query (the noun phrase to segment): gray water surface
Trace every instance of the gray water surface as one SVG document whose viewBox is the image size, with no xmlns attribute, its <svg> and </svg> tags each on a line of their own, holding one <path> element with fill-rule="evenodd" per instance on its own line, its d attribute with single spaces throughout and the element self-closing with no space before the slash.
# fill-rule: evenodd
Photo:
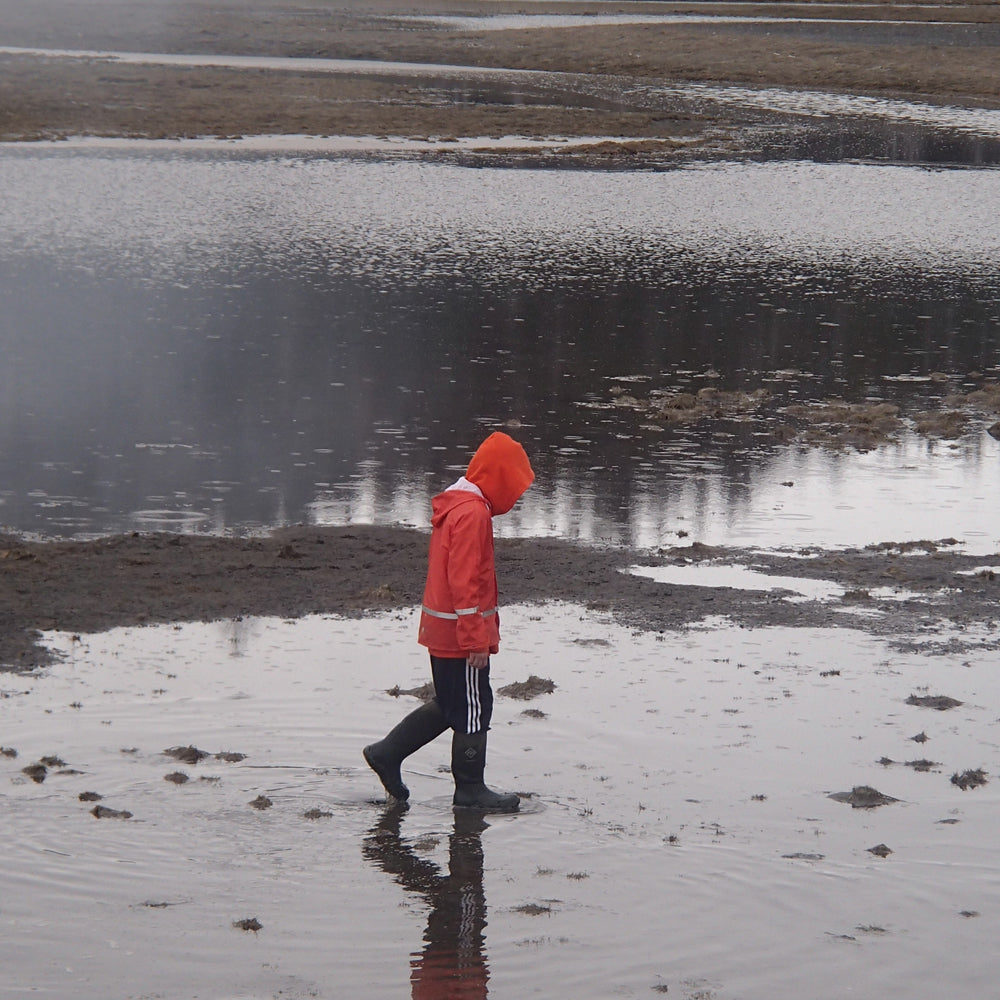
<svg viewBox="0 0 1000 1000">
<path fill-rule="evenodd" d="M 118 997 L 440 997 L 443 976 L 465 996 L 491 998 L 675 996 L 724 1000 L 838 1000 L 855 996 L 992 995 L 1000 881 L 994 837 L 999 813 L 995 782 L 964 793 L 948 780 L 957 769 L 986 765 L 994 758 L 997 670 L 991 653 L 906 654 L 852 629 L 739 629 L 720 621 L 672 635 L 639 634 L 587 608 L 553 605 L 504 608 L 505 644 L 493 667 L 497 686 L 534 674 L 552 679 L 556 690 L 527 703 L 498 694 L 490 745 L 490 782 L 526 795 L 521 815 L 489 816 L 457 852 L 446 739 L 438 740 L 405 761 L 411 808 L 394 819 L 358 749 L 416 703 L 386 690 L 424 683 L 428 666 L 407 610 L 353 621 L 315 615 L 295 622 L 259 619 L 112 630 L 94 637 L 47 633 L 45 639 L 67 657 L 43 675 L 20 676 L 0 700 L 0 794 L 9 841 L 0 879 L 6 995 L 37 993 L 90 1000 Z M 900 800 L 880 810 L 854 809 L 828 796 L 865 784 Z M 911 691 L 946 692 L 965 704 L 945 714 L 905 704 Z M 54 753 L 62 760 L 37 784 L 21 768 Z M 191 745 L 211 755 L 196 765 L 182 764 L 162 751 Z M 95 818 L 86 791 L 130 818 Z M 925 754 L 937 763 L 923 773 L 901 763 Z M 971 629 L 944 625 L 934 638 L 969 637 Z M 250 935 L 232 923 L 255 917 L 262 929 Z M 868 852 L 882 842 L 893 852 L 885 859 Z M 926 728 L 926 749 L 910 740 Z M 271 808 L 250 807 L 263 794 Z"/>
<path fill-rule="evenodd" d="M 487 431 L 504 425 L 524 441 L 538 470 L 538 482 L 504 530 L 653 545 L 684 537 L 722 544 L 855 544 L 892 538 L 953 536 L 987 552 L 997 545 L 998 444 L 980 428 L 955 444 L 904 434 L 897 443 L 862 456 L 781 445 L 756 426 L 651 430 L 632 413 L 606 407 L 615 389 L 771 388 L 788 399 L 881 398 L 924 409 L 1000 365 L 1000 173 L 835 164 L 715 164 L 661 173 L 479 169 L 411 162 L 377 162 L 294 151 L 261 153 L 230 146 L 167 143 L 140 149 L 64 144 L 5 148 L 0 154 L 0 351 L 0 524 L 56 537 L 153 527 L 242 532 L 287 523 L 426 522 L 429 496 L 451 480 Z"/>
</svg>

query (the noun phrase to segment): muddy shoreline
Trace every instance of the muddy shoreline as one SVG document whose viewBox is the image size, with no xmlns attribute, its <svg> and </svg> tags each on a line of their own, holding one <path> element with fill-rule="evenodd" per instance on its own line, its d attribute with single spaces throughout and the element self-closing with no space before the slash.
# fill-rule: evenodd
<svg viewBox="0 0 1000 1000">
<path fill-rule="evenodd" d="M 560 166 L 764 156 L 791 140 L 786 130 L 830 128 L 823 120 L 697 100 L 649 98 L 651 89 L 698 83 L 824 91 L 984 108 L 1000 108 L 1000 66 L 981 32 L 997 31 L 1000 15 L 994 4 L 906 5 L 706 5 L 698 14 L 802 19 L 791 23 L 691 22 L 495 30 L 459 28 L 412 20 L 413 16 L 519 13 L 516 4 L 437 1 L 413 7 L 390 0 L 340 4 L 267 2 L 233 3 L 97 0 L 81 6 L 65 0 L 44 0 L 28 5 L 0 0 L 1 44 L 14 48 L 378 60 L 559 75 L 486 85 L 474 74 L 450 71 L 447 80 L 396 70 L 377 74 L 135 64 L 100 58 L 54 58 L 33 54 L 0 53 L 0 141 L 25 141 L 79 136 L 164 138 L 275 135 L 395 137 L 436 141 L 438 157 L 455 157 L 448 144 L 459 138 L 595 137 L 593 147 L 558 157 Z M 530 13 L 691 13 L 681 4 L 533 3 Z M 927 34 L 921 23 L 945 22 L 943 38 Z M 520 163 L 534 154 L 528 149 L 500 156 Z"/>
<path fill-rule="evenodd" d="M 503 604 L 564 601 L 609 613 L 625 625 L 646 631 L 681 630 L 722 616 L 734 626 L 850 627 L 890 638 L 901 646 L 931 652 L 1000 649 L 995 619 L 1000 582 L 987 568 L 992 559 L 966 555 L 952 539 L 830 551 L 772 552 L 715 549 L 697 544 L 650 552 L 594 548 L 551 539 L 501 539 L 496 546 Z M 0 535 L 0 659 L 5 670 L 25 670 L 47 663 L 48 651 L 39 644 L 39 631 L 100 632 L 116 626 L 268 616 L 295 618 L 320 613 L 356 616 L 392 608 L 412 608 L 420 601 L 428 537 L 421 531 L 390 527 L 315 528 L 304 526 L 283 529 L 268 536 L 242 539 L 172 534 L 130 534 L 89 541 L 40 542 Z M 697 564 L 750 566 L 762 574 L 833 581 L 845 590 L 840 600 L 792 600 L 788 592 L 665 584 L 622 571 L 633 565 Z M 883 598 L 871 594 L 886 588 L 906 594 Z M 942 636 L 944 629 L 968 634 Z"/>
</svg>

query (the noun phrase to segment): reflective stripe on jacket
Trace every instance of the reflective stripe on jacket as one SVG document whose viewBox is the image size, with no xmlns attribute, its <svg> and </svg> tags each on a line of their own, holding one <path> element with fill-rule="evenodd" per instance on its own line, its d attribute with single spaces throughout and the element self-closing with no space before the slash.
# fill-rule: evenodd
<svg viewBox="0 0 1000 1000">
<path fill-rule="evenodd" d="M 418 641 L 438 657 L 463 658 L 474 652 L 497 652 L 499 640 L 499 615 L 491 512 L 488 502 L 477 493 L 461 490 L 449 490 L 433 498 L 432 531 L 429 550 L 428 569 L 420 621 Z"/>
</svg>

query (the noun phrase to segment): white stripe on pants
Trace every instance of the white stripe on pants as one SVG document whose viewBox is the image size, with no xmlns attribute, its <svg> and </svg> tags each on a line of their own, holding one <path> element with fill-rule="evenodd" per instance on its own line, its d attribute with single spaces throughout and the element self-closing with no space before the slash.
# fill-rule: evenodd
<svg viewBox="0 0 1000 1000">
<path fill-rule="evenodd" d="M 466 663 L 466 697 L 468 708 L 466 733 L 477 733 L 481 727 L 481 708 L 478 678 L 478 670 L 470 666 Z"/>
</svg>

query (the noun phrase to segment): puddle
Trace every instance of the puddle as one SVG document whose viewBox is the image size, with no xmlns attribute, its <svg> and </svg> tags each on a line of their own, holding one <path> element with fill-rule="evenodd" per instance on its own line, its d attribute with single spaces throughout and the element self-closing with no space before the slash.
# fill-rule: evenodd
<svg viewBox="0 0 1000 1000">
<path fill-rule="evenodd" d="M 685 565 L 651 566 L 635 566 L 630 568 L 630 573 L 652 579 L 661 584 L 714 588 L 723 587 L 741 590 L 773 592 L 776 596 L 793 602 L 807 600 L 833 602 L 848 596 L 844 587 L 831 581 L 798 577 L 784 577 L 757 570 L 750 566 L 691 563 Z M 898 601 L 920 598 L 926 600 L 927 595 L 892 587 L 869 588 L 863 592 L 864 600 L 881 601 L 891 600 Z"/>
<path fill-rule="evenodd" d="M 0 54 L 34 56 L 44 58 L 59 58 L 104 60 L 127 64 L 279 70 L 316 73 L 421 76 L 451 76 L 515 77 L 542 76 L 532 71 L 423 63 L 395 62 L 377 60 L 211 54 L 147 53 L 97 50 L 56 49 L 0 46 Z"/>
<path fill-rule="evenodd" d="M 630 568 L 630 573 L 652 579 L 660 583 L 704 587 L 726 587 L 734 589 L 785 592 L 793 599 L 831 600 L 843 596 L 844 588 L 829 581 L 817 580 L 795 577 L 780 577 L 756 571 L 750 567 L 734 565 L 696 565 L 654 567 L 638 566 Z"/>
<path fill-rule="evenodd" d="M 860 28 L 867 36 L 891 33 L 896 40 L 903 25 L 911 32 L 937 40 L 947 39 L 949 33 L 960 32 L 964 35 L 972 27 L 978 35 L 994 36 L 998 30 L 994 24 L 970 21 L 939 21 L 871 18 L 864 19 L 698 13 L 686 12 L 647 14 L 608 13 L 572 14 L 546 13 L 531 13 L 476 15 L 430 15 L 392 16 L 392 20 L 407 23 L 429 24 L 464 31 L 486 31 L 638 25 L 737 25 L 749 27 L 760 25 L 766 32 L 777 26 L 834 31 L 839 34 L 852 28 Z M 893 5 L 893 11 L 906 10 L 905 5 Z M 864 6 L 851 3 L 851 7 Z M 767 4 L 772 8 L 781 5 Z M 910 7 L 923 10 L 927 7 Z"/>
<path fill-rule="evenodd" d="M 988 567 L 984 565 L 970 570 L 957 571 L 958 575 L 977 576 L 987 576 L 991 578 L 996 575 L 1000 574 L 1000 566 L 993 565 Z"/>
<path fill-rule="evenodd" d="M 994 979 L 990 963 L 968 962 L 968 953 L 988 954 L 996 937 L 1000 879 L 994 847 L 998 802 L 990 769 L 995 739 L 993 663 L 986 656 L 901 654 L 852 630 L 736 630 L 722 621 L 676 636 L 637 635 L 571 605 L 506 609 L 504 650 L 493 665 L 496 687 L 535 674 L 555 681 L 555 690 L 528 703 L 498 697 L 490 750 L 490 781 L 534 796 L 525 815 L 490 817 L 482 830 L 455 824 L 444 743 L 423 749 L 405 765 L 413 805 L 403 817 L 385 815 L 358 749 L 416 703 L 384 692 L 423 684 L 428 671 L 408 612 L 358 621 L 316 618 L 123 629 L 96 636 L 47 635 L 68 657 L 44 675 L 6 678 L 0 705 L 2 741 L 18 758 L 0 757 L 7 860 L 0 876 L 6 991 L 89 997 L 148 995 L 410 997 L 412 976 L 453 966 L 457 946 L 497 1000 L 539 992 L 597 999 L 667 990 L 677 996 L 785 1000 L 815 994 L 815 982 L 837 984 L 823 995 L 920 993 L 930 976 L 962 995 L 988 995 Z M 828 796 L 867 787 L 898 801 L 878 809 L 855 809 Z M 905 704 L 909 696 L 945 694 L 964 704 L 946 713 Z M 21 769 L 52 754 L 66 762 L 39 785 Z M 983 766 L 988 784 L 962 792 L 949 777 Z M 180 745 L 211 752 L 197 764 L 182 764 L 161 752 Z M 460 939 L 455 897 L 465 898 L 475 937 Z M 98 805 L 133 816 L 96 818 L 81 793 L 100 793 Z M 878 763 L 919 758 L 938 762 L 930 771 Z M 717 941 L 739 939 L 741 948 L 718 950 Z"/>
<path fill-rule="evenodd" d="M 417 137 L 349 136 L 259 135 L 227 138 L 129 139 L 102 137 L 75 137 L 62 140 L 40 140 L 32 143 L 33 148 L 65 151 L 172 155 L 178 152 L 197 155 L 225 153 L 237 156 L 262 154 L 298 156 L 304 154 L 330 158 L 362 154 L 389 159 L 395 154 L 444 153 L 536 154 L 582 150 L 607 141 L 607 136 L 550 136 L 544 138 L 515 136 Z M 685 140 L 670 140 L 674 148 L 684 145 Z M 634 141 L 629 137 L 618 137 L 618 141 Z"/>
<path fill-rule="evenodd" d="M 770 437 L 766 421 L 652 429 L 633 413 L 608 407 L 615 386 L 695 392 L 707 385 L 770 390 L 789 401 L 878 397 L 913 411 L 940 407 L 947 393 L 973 389 L 970 371 L 997 378 L 1000 292 L 995 264 L 1000 242 L 987 205 L 1000 204 L 1000 171 L 932 171 L 840 164 L 720 164 L 662 173 L 479 169 L 190 144 L 181 148 L 6 147 L 0 154 L 0 184 L 19 195 L 4 202 L 0 230 L 0 343 L 5 361 L 0 442 L 0 520 L 16 530 L 66 536 L 150 528 L 150 519 L 185 530 L 250 531 L 290 522 L 427 524 L 429 496 L 454 477 L 486 430 L 504 424 L 525 441 L 539 476 L 502 531 L 649 546 L 689 541 L 766 547 L 837 546 L 954 536 L 972 552 L 993 553 L 998 541 L 994 499 L 1000 492 L 999 445 L 979 416 L 959 441 L 931 440 L 904 429 L 893 442 L 866 454 L 784 445 Z"/>
<path fill-rule="evenodd" d="M 650 88 L 651 96 L 674 96 L 689 99 L 702 99 L 708 102 L 803 116 L 827 118 L 837 116 L 905 123 L 994 137 L 1000 136 L 1000 110 L 936 105 L 866 96 L 807 91 L 793 91 L 777 88 L 720 87 L 692 83 L 681 88 Z"/>
</svg>

